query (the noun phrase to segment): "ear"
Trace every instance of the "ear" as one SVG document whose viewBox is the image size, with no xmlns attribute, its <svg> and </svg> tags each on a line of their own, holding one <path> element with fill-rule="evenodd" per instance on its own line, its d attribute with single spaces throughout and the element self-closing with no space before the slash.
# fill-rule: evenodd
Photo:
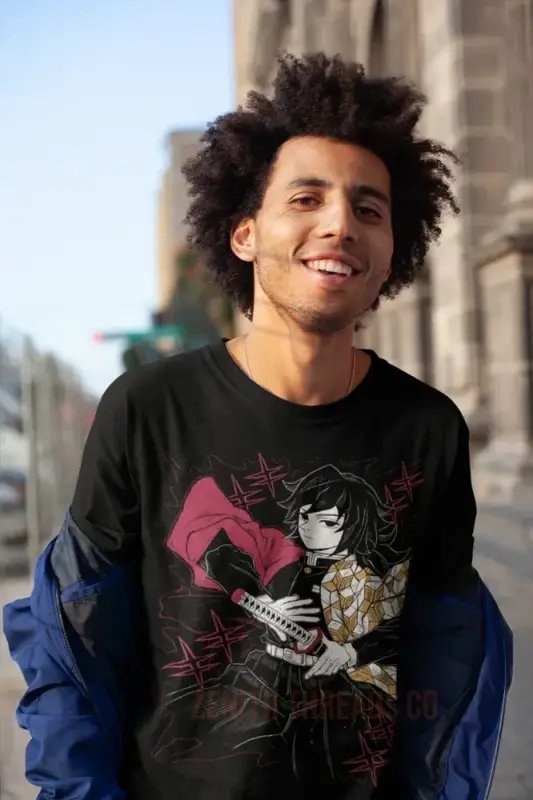
<svg viewBox="0 0 533 800">
<path fill-rule="evenodd" d="M 256 237 L 255 220 L 251 217 L 246 217 L 240 221 L 231 233 L 230 242 L 233 253 L 240 259 L 246 262 L 254 262 L 256 255 Z"/>
</svg>

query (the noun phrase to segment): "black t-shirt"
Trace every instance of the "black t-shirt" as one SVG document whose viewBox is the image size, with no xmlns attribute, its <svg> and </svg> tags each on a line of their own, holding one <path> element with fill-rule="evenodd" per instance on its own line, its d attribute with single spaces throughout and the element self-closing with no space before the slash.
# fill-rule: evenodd
<svg viewBox="0 0 533 800">
<path fill-rule="evenodd" d="M 472 562 L 475 503 L 471 487 L 467 425 L 453 401 L 370 352 L 371 366 L 365 378 L 348 397 L 327 405 L 307 407 L 284 401 L 256 385 L 238 368 L 222 342 L 122 376 L 105 392 L 88 439 L 71 513 L 80 530 L 110 559 L 140 559 L 151 665 L 146 685 L 137 688 L 146 710 L 134 723 L 127 749 L 124 784 L 129 800 L 173 800 L 177 797 L 216 800 L 303 797 L 318 786 L 330 798 L 373 799 L 389 759 L 394 725 L 399 619 L 408 580 L 430 589 L 452 591 L 464 581 Z"/>
</svg>

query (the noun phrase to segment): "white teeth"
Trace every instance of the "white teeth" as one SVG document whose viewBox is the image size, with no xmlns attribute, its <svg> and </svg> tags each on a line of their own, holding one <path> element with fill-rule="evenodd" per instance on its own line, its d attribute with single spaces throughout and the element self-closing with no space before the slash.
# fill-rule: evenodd
<svg viewBox="0 0 533 800">
<path fill-rule="evenodd" d="M 307 261 L 306 266 L 316 271 L 321 271 L 349 276 L 353 274 L 353 271 L 351 267 L 339 261 L 333 260 L 316 260 L 314 261 Z"/>
</svg>

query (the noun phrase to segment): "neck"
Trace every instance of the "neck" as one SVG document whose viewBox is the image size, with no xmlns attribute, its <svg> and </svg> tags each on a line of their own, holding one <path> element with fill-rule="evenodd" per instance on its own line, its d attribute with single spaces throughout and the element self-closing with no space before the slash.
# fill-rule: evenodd
<svg viewBox="0 0 533 800">
<path fill-rule="evenodd" d="M 254 325 L 249 334 L 229 343 L 228 349 L 244 371 L 258 384 L 273 394 L 285 400 L 303 405 L 315 405 L 331 403 L 347 395 L 362 379 L 368 370 L 370 359 L 366 354 L 353 349 L 353 328 L 328 336 L 263 328 Z"/>
</svg>

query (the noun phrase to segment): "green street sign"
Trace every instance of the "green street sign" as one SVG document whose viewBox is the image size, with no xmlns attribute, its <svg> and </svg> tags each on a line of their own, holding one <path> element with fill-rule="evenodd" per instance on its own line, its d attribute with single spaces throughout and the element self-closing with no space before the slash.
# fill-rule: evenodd
<svg viewBox="0 0 533 800">
<path fill-rule="evenodd" d="M 142 331 L 99 332 L 94 334 L 93 338 L 95 342 L 100 342 L 124 339 L 131 344 L 142 341 L 155 341 L 165 338 L 182 338 L 184 332 L 180 326 L 170 325 L 147 329 Z"/>
</svg>

